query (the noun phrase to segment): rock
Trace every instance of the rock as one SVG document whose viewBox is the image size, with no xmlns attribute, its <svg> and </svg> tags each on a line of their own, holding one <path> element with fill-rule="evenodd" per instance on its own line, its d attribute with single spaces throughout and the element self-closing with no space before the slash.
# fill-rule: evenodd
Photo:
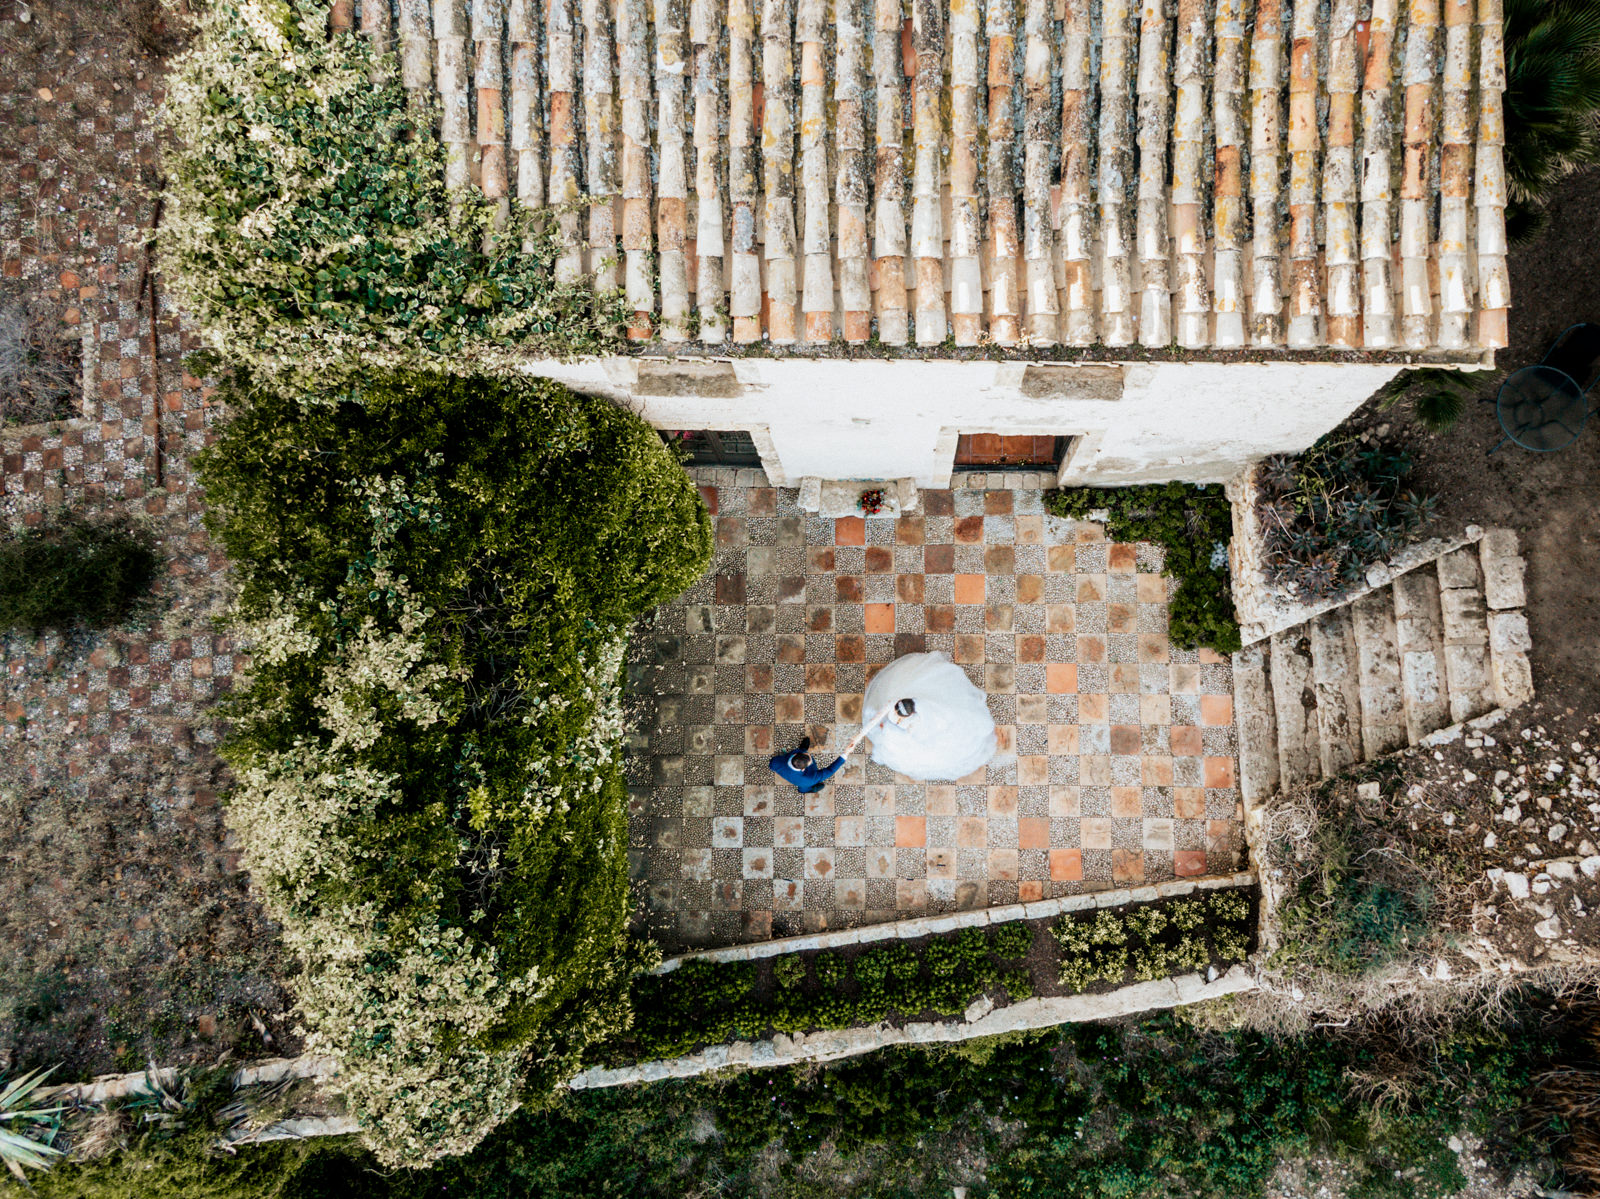
<svg viewBox="0 0 1600 1199">
<path fill-rule="evenodd" d="M 1552 879 L 1564 881 L 1574 881 L 1577 876 L 1577 868 L 1573 862 L 1564 860 L 1547 862 L 1546 871 Z"/>
<path fill-rule="evenodd" d="M 1600 875 L 1600 854 L 1593 854 L 1583 858 L 1579 863 L 1579 868 L 1586 878 L 1593 879 Z"/>
<path fill-rule="evenodd" d="M 1478 777 L 1472 770 L 1465 770 L 1462 774 L 1462 782 L 1471 783 L 1477 781 Z"/>
<path fill-rule="evenodd" d="M 1487 850 L 1495 848 L 1497 844 L 1497 836 L 1492 832 L 1488 832 L 1485 836 L 1483 844 L 1483 848 Z"/>
<path fill-rule="evenodd" d="M 1377 782 L 1366 782 L 1358 785 L 1357 790 L 1358 796 L 1364 800 L 1377 800 L 1381 798 L 1381 785 Z"/>
<path fill-rule="evenodd" d="M 995 1005 L 993 999 L 986 995 L 980 997 L 967 1006 L 963 1014 L 965 1020 L 969 1023 L 977 1021 L 994 1009 Z"/>
<path fill-rule="evenodd" d="M 1503 880 L 1511 897 L 1515 899 L 1526 899 L 1530 893 L 1530 886 L 1528 878 L 1525 874 L 1516 872 L 1506 872 Z"/>
<path fill-rule="evenodd" d="M 1452 1136 L 1448 1139 L 1447 1144 L 1451 1151 L 1456 1153 L 1460 1153 L 1464 1151 L 1465 1147 L 1462 1141 L 1457 1136 Z"/>
<path fill-rule="evenodd" d="M 1553 843 L 1558 843 L 1565 839 L 1568 829 L 1566 825 L 1562 823 L 1558 823 L 1551 826 L 1548 832 L 1548 840 Z"/>
<path fill-rule="evenodd" d="M 1531 890 L 1534 894 L 1541 895 L 1547 894 L 1552 888 L 1552 880 L 1548 874 L 1540 873 L 1531 881 Z"/>
<path fill-rule="evenodd" d="M 1543 939 L 1552 940 L 1560 936 L 1562 932 L 1562 926 L 1558 917 L 1553 916 L 1541 921 L 1534 925 L 1534 932 Z"/>
</svg>

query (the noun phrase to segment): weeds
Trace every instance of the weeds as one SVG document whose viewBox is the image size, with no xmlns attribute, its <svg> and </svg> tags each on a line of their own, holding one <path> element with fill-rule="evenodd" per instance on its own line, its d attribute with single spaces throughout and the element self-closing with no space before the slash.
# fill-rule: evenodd
<svg viewBox="0 0 1600 1199">
<path fill-rule="evenodd" d="M 70 416 L 73 397 L 80 383 L 80 356 L 77 343 L 57 337 L 59 326 L 28 301 L 14 296 L 0 299 L 0 421 L 10 424 L 37 424 Z"/>
</svg>

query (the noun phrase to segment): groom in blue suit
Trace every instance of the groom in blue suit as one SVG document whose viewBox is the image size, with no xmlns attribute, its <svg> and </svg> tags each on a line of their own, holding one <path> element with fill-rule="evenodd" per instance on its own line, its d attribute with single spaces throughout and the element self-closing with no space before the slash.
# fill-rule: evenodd
<svg viewBox="0 0 1600 1199">
<path fill-rule="evenodd" d="M 809 751 L 810 737 L 802 739 L 797 749 L 792 753 L 775 755 L 769 760 L 769 768 L 785 780 L 797 787 L 802 794 L 814 793 L 822 790 L 825 783 L 846 764 L 846 756 L 839 756 L 829 767 L 819 768 Z"/>
</svg>

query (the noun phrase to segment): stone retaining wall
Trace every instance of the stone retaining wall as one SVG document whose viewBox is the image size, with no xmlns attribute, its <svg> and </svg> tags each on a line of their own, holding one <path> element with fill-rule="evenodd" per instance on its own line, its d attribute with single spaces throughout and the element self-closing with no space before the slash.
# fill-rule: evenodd
<svg viewBox="0 0 1600 1199">
<path fill-rule="evenodd" d="M 1171 1008 L 1256 989 L 1257 984 L 1246 966 L 1238 965 L 1210 981 L 1198 974 L 1131 984 L 1103 994 L 1030 999 L 995 1010 L 987 999 L 971 1005 L 963 1020 L 914 1023 L 898 1026 L 881 1023 L 851 1029 L 776 1036 L 767 1040 L 709 1047 L 695 1054 L 611 1069 L 595 1067 L 576 1076 L 568 1085 L 574 1089 L 594 1089 L 693 1076 L 732 1067 L 752 1069 L 837 1060 L 894 1045 L 948 1043 L 1079 1022 L 1106 1020 L 1141 1012 Z"/>
</svg>

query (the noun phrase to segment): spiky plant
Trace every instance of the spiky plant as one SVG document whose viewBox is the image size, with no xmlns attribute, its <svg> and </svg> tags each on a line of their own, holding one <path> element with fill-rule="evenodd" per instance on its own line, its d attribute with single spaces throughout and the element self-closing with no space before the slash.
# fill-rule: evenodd
<svg viewBox="0 0 1600 1199">
<path fill-rule="evenodd" d="M 1416 420 L 1429 432 L 1444 432 L 1454 425 L 1465 410 L 1467 401 L 1481 388 L 1480 376 L 1449 369 L 1431 367 L 1403 371 L 1380 391 L 1379 406 L 1384 409 L 1392 408 L 1403 399 L 1408 400 L 1411 411 Z"/>
<path fill-rule="evenodd" d="M 56 1119 L 63 1106 L 30 1106 L 39 1088 L 53 1071 L 52 1067 L 33 1072 L 7 1082 L 0 1082 L 0 1158 L 15 1177 L 26 1185 L 26 1169 L 48 1170 L 63 1153 L 49 1143 L 58 1128 Z"/>
<path fill-rule="evenodd" d="M 1510 204 L 1508 218 L 1514 235 L 1533 233 L 1553 187 L 1572 172 L 1600 161 L 1600 4 L 1595 0 L 1504 0 L 1504 32 L 1507 84 L 1505 96 L 1506 170 Z"/>
</svg>

